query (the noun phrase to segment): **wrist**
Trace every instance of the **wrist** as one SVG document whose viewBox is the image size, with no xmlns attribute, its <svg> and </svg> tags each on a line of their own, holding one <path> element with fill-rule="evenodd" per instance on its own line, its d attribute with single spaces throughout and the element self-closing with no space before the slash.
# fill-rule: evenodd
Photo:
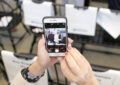
<svg viewBox="0 0 120 85">
<path fill-rule="evenodd" d="M 90 83 L 85 84 L 88 85 L 99 85 L 99 83 L 95 77 L 93 75 L 93 79 L 92 77 L 90 81 L 88 82 Z"/>
<path fill-rule="evenodd" d="M 87 80 L 84 84 L 78 83 L 76 84 L 79 85 L 99 85 L 99 83 L 94 76 L 89 80 Z"/>
<path fill-rule="evenodd" d="M 94 75 L 85 85 L 99 85 L 99 84 L 96 78 L 95 77 Z"/>
<path fill-rule="evenodd" d="M 45 70 L 46 69 L 41 66 L 40 65 L 38 61 L 37 60 L 28 68 L 32 75 L 33 74 L 35 76 L 39 76 L 43 74 Z"/>
<path fill-rule="evenodd" d="M 29 72 L 31 71 L 28 70 L 28 68 L 24 68 L 23 70 L 22 68 L 21 74 L 23 78 L 27 81 L 31 83 L 36 83 L 44 74 L 40 76 L 35 76 Z"/>
</svg>

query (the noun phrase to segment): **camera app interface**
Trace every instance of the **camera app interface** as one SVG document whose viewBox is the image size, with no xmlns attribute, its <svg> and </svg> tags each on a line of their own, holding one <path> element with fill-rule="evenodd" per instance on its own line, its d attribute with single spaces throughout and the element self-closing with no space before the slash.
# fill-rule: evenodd
<svg viewBox="0 0 120 85">
<path fill-rule="evenodd" d="M 67 37 L 66 33 L 67 35 L 66 31 L 67 32 L 65 27 L 65 23 L 45 23 L 45 36 L 47 43 L 47 47 L 48 53 L 59 53 L 63 52 L 61 53 L 66 52 L 66 47 L 67 43 L 66 39 Z"/>
</svg>

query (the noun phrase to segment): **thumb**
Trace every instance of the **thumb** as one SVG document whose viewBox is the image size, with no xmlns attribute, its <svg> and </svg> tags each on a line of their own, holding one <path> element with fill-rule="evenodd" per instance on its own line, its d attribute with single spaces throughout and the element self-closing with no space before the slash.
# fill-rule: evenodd
<svg viewBox="0 0 120 85">
<path fill-rule="evenodd" d="M 38 45 L 41 47 L 45 47 L 45 39 L 43 34 L 42 33 L 41 39 L 39 41 Z"/>
</svg>

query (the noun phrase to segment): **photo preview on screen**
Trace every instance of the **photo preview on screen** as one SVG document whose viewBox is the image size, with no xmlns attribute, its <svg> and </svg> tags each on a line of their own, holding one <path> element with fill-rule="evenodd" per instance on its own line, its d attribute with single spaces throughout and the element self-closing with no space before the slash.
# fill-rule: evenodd
<svg viewBox="0 0 120 85">
<path fill-rule="evenodd" d="M 61 53 L 66 52 L 67 40 L 66 42 L 67 34 L 66 36 L 67 32 L 65 27 L 65 23 L 45 23 L 45 37 L 47 41 L 47 47 L 48 53 Z"/>
</svg>

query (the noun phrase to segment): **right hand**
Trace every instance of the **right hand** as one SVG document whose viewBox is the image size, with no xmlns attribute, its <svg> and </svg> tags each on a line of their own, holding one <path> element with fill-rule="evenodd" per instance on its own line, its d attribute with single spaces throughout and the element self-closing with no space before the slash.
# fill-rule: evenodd
<svg viewBox="0 0 120 85">
<path fill-rule="evenodd" d="M 64 75 L 70 82 L 73 82 L 79 85 L 99 85 L 98 81 L 96 80 L 93 74 L 92 69 L 90 65 L 83 55 L 81 54 L 80 53 L 76 48 L 72 48 L 70 45 L 68 48 L 68 52 L 65 53 L 65 58 L 63 59 L 61 59 L 61 68 Z"/>
</svg>

